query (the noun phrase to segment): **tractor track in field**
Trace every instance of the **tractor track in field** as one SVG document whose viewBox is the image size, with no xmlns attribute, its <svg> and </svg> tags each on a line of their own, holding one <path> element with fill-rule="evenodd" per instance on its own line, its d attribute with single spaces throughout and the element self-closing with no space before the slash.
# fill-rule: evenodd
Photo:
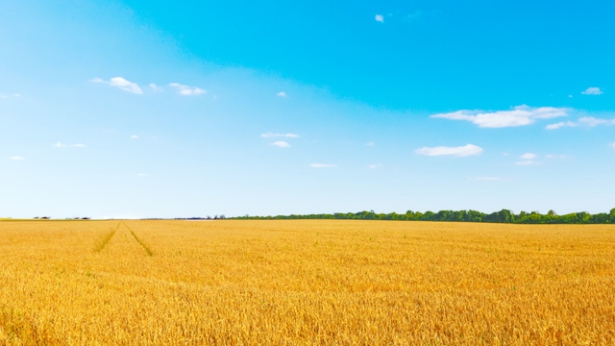
<svg viewBox="0 0 615 346">
<path fill-rule="evenodd" d="M 153 256 L 153 253 L 146 243 L 143 242 L 127 224 L 123 221 L 120 221 L 114 229 L 104 235 L 96 244 L 94 248 L 94 252 L 101 253 L 107 246 L 121 227 L 124 226 L 129 232 L 135 240 L 145 251 L 148 256 Z M 126 236 L 125 232 L 123 236 Z"/>
<path fill-rule="evenodd" d="M 121 224 L 122 223 L 118 223 L 117 227 L 113 230 L 105 235 L 105 237 L 101 239 L 101 240 L 95 247 L 95 251 L 99 253 L 106 247 L 109 242 L 114 236 L 119 228 Z"/>
<path fill-rule="evenodd" d="M 129 227 L 124 223 L 126 222 L 122 222 L 123 226 L 127 228 L 134 238 L 143 248 L 148 256 L 153 256 L 153 252 L 151 250 L 145 243 L 140 240 L 130 227 Z"/>
</svg>

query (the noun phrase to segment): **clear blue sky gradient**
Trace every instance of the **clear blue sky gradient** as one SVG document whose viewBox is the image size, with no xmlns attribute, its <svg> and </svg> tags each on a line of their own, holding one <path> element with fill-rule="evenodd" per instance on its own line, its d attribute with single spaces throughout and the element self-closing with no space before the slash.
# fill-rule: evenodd
<svg viewBox="0 0 615 346">
<path fill-rule="evenodd" d="M 254 215 L 359 211 L 402 212 L 409 210 L 474 209 L 486 212 L 507 208 L 514 211 L 603 212 L 615 207 L 615 30 L 613 1 L 313 1 L 300 3 L 283 1 L 179 1 L 3 0 L 0 9 L 0 217 L 170 217 Z"/>
</svg>

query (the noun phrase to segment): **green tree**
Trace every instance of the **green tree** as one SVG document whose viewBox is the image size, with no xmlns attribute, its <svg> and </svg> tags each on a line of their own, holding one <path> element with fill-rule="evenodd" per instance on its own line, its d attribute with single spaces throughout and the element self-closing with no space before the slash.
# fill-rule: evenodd
<svg viewBox="0 0 615 346">
<path fill-rule="evenodd" d="M 470 222 L 482 222 L 483 220 L 484 214 L 478 211 L 473 210 L 469 210 L 467 213 L 467 220 Z"/>
</svg>

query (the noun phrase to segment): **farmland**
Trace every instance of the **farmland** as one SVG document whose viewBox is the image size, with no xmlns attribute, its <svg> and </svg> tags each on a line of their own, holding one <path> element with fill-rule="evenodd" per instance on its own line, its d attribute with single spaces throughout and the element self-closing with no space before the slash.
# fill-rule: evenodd
<svg viewBox="0 0 615 346">
<path fill-rule="evenodd" d="M 261 221 L 208 221 L 0 221 L 0 345 L 66 344 L 71 345 L 443 345 L 603 345 L 615 342 L 615 225 L 537 225 L 329 220 Z"/>
</svg>

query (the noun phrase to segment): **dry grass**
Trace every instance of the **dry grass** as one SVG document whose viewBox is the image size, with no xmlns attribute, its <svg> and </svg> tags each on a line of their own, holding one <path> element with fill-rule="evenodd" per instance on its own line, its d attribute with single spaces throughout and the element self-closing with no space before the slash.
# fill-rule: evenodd
<svg viewBox="0 0 615 346">
<path fill-rule="evenodd" d="M 215 222 L 127 221 L 43 222 L 12 221 L 0 223 L 0 344 L 24 345 L 436 345 L 615 345 L 615 226 L 606 225 L 539 226 L 445 223 L 341 221 L 219 221 Z"/>
</svg>

